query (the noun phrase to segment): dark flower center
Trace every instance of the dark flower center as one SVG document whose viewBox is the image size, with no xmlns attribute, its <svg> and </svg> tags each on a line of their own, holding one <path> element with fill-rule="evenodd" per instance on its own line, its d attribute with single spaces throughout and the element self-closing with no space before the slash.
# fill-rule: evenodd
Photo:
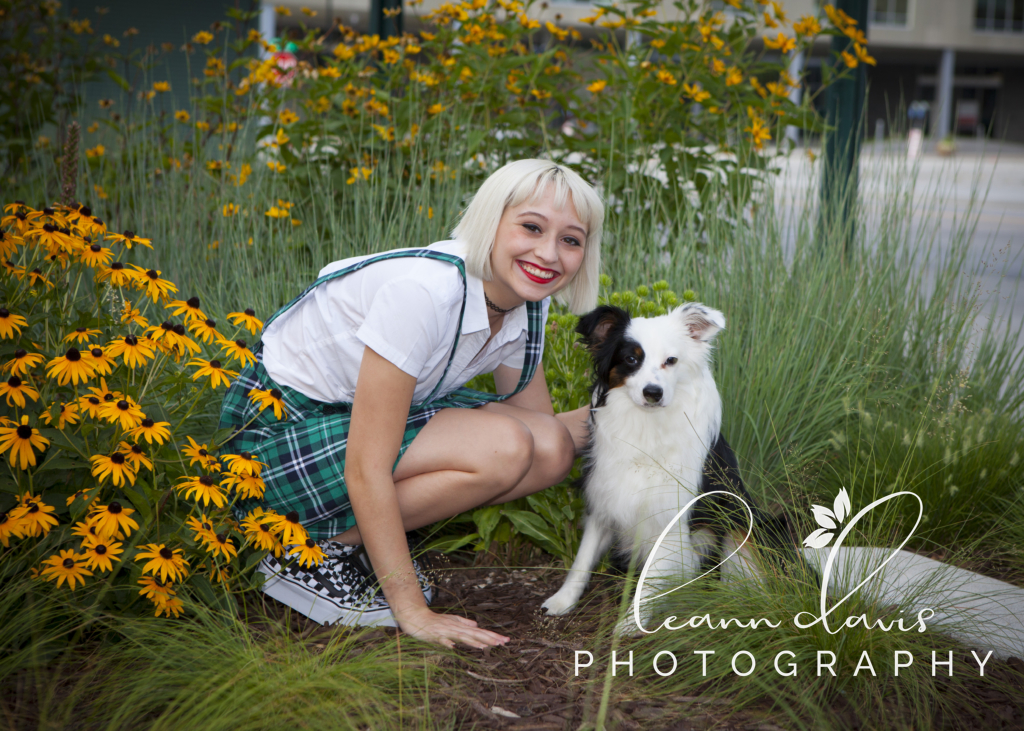
<svg viewBox="0 0 1024 731">
<path fill-rule="evenodd" d="M 246 451 L 242 451 L 239 456 L 244 460 L 248 460 L 252 459 L 252 454 Z"/>
<path fill-rule="evenodd" d="M 92 217 L 92 212 L 90 206 L 82 206 L 79 211 L 82 216 L 88 217 Z"/>
<path fill-rule="evenodd" d="M 104 555 L 107 551 L 107 547 L 103 544 L 98 544 L 94 549 L 95 553 L 99 555 Z"/>
<path fill-rule="evenodd" d="M 115 399 L 114 394 L 109 392 L 105 394 L 103 398 L 105 402 L 109 402 Z"/>
<path fill-rule="evenodd" d="M 103 356 L 103 352 L 102 349 L 98 348 L 94 348 L 90 351 L 91 355 L 95 358 L 99 358 Z"/>
<path fill-rule="evenodd" d="M 75 348 L 69 348 L 65 356 L 68 361 L 73 362 L 77 362 L 81 360 L 81 354 L 79 350 Z"/>
<path fill-rule="evenodd" d="M 146 276 L 150 278 L 151 280 L 155 280 L 159 279 L 159 275 L 156 271 L 151 269 L 146 271 Z"/>
<path fill-rule="evenodd" d="M 217 369 L 218 370 L 222 368 L 222 363 L 218 360 L 212 360 L 209 364 L 213 369 Z"/>
<path fill-rule="evenodd" d="M 314 540 L 310 538 L 307 538 L 305 545 L 309 548 L 314 548 L 316 544 Z"/>
<path fill-rule="evenodd" d="M 247 308 L 244 310 L 244 314 L 250 317 L 254 317 L 255 315 L 255 311 L 251 308 Z"/>
<path fill-rule="evenodd" d="M 28 504 L 28 513 L 35 513 L 39 512 L 39 505 L 33 501 Z"/>
<path fill-rule="evenodd" d="M 113 262 L 110 266 L 111 270 L 114 270 L 119 271 L 124 269 L 124 267 L 122 263 L 118 262 Z"/>
<path fill-rule="evenodd" d="M 23 358 L 27 355 L 27 351 L 23 349 L 19 349 L 15 351 L 14 356 L 15 359 L 19 359 Z"/>
<path fill-rule="evenodd" d="M 123 509 L 120 503 L 116 501 L 112 501 L 107 507 L 107 511 L 112 514 L 120 514 Z"/>
<path fill-rule="evenodd" d="M 5 511 L 4 513 L 0 513 L 0 525 L 2 525 L 8 522 L 9 518 L 8 514 Z"/>
<path fill-rule="evenodd" d="M 135 238 L 135 234 L 133 231 L 129 230 L 125 230 L 123 234 L 125 238 L 131 239 Z"/>
<path fill-rule="evenodd" d="M 99 244 L 95 243 L 89 247 L 92 252 L 94 253 L 98 253 L 100 252 L 102 248 Z"/>
<path fill-rule="evenodd" d="M 67 558 L 62 562 L 62 566 L 66 569 L 71 569 L 75 567 L 75 562 L 72 558 Z"/>
<path fill-rule="evenodd" d="M 93 218 L 94 223 L 100 226 L 104 226 L 104 223 L 100 218 L 96 217 Z"/>
<path fill-rule="evenodd" d="M 87 328 L 81 327 L 80 328 L 76 328 L 76 332 L 79 333 L 85 333 L 87 330 Z"/>
<path fill-rule="evenodd" d="M 204 457 L 208 456 L 208 451 L 205 449 L 199 449 L 198 452 L 199 455 Z"/>
<path fill-rule="evenodd" d="M 132 445 L 131 450 L 134 454 L 141 455 L 145 454 L 143 449 L 142 449 L 140 445 L 136 444 L 137 445 Z"/>
<path fill-rule="evenodd" d="M 214 328 L 216 327 L 216 323 L 213 319 L 208 319 L 204 321 L 205 325 L 210 328 Z"/>
<path fill-rule="evenodd" d="M 158 577 L 153 577 L 152 579 L 153 583 L 162 588 L 167 585 L 165 585 Z"/>
<path fill-rule="evenodd" d="M 34 268 L 31 273 L 37 275 L 41 277 L 43 276 L 42 272 L 40 268 Z"/>
<path fill-rule="evenodd" d="M 285 519 L 289 522 L 297 524 L 299 523 L 299 516 L 297 511 L 292 511 L 286 514 Z"/>
<path fill-rule="evenodd" d="M 161 324 L 161 328 L 166 331 L 171 331 L 174 327 L 172 323 L 168 322 L 165 322 Z"/>
<path fill-rule="evenodd" d="M 200 308 L 200 301 L 198 297 L 190 297 L 186 302 L 189 308 L 196 309 Z"/>
<path fill-rule="evenodd" d="M 95 405 L 99 405 L 100 402 L 98 398 L 94 396 L 92 396 L 88 398 L 89 403 L 95 406 Z"/>
<path fill-rule="evenodd" d="M 125 344 L 131 347 L 137 346 L 138 340 L 136 336 L 132 335 L 127 335 L 124 339 Z"/>
<path fill-rule="evenodd" d="M 247 348 L 247 344 L 245 340 L 236 340 L 235 343 L 238 348 L 243 349 Z"/>
<path fill-rule="evenodd" d="M 215 536 L 218 542 L 222 544 L 228 543 L 227 542 L 227 537 L 226 533 L 221 532 L 223 533 L 216 534 Z"/>
<path fill-rule="evenodd" d="M 207 522 L 203 522 L 202 524 L 201 522 L 201 527 L 205 530 L 211 530 L 212 528 L 211 524 Z"/>
<path fill-rule="evenodd" d="M 283 395 L 280 390 L 275 388 L 270 391 L 272 398 L 280 400 Z"/>
<path fill-rule="evenodd" d="M 121 452 L 116 452 L 111 455 L 110 459 L 114 464 L 118 465 L 122 465 L 126 462 L 125 457 Z"/>
<path fill-rule="evenodd" d="M 70 235 L 71 233 L 70 229 L 66 227 L 58 229 L 59 232 L 66 235 Z"/>
<path fill-rule="evenodd" d="M 209 487 L 215 484 L 214 480 L 211 476 L 205 475 L 199 478 L 199 483 L 205 487 Z"/>
<path fill-rule="evenodd" d="M 51 224 L 48 223 L 43 226 L 43 230 L 47 232 L 48 233 L 52 233 L 56 231 L 56 227 Z"/>
<path fill-rule="evenodd" d="M 21 388 L 22 384 L 21 380 L 16 376 L 11 376 L 8 381 L 8 386 L 13 389 Z"/>
<path fill-rule="evenodd" d="M 154 425 L 154 421 L 149 418 L 144 418 L 140 425 L 146 428 L 152 428 Z"/>
<path fill-rule="evenodd" d="M 171 560 L 173 557 L 173 552 L 169 549 L 165 547 L 160 549 L 159 553 L 160 557 L 166 560 Z"/>
<path fill-rule="evenodd" d="M 45 215 L 50 216 L 54 215 L 54 211 L 53 209 L 48 207 L 44 207 L 41 212 Z"/>
<path fill-rule="evenodd" d="M 178 324 L 173 327 L 173 332 L 177 335 L 184 337 L 185 331 L 184 325 Z"/>
<path fill-rule="evenodd" d="M 33 430 L 30 426 L 26 425 L 20 425 L 17 429 L 17 435 L 20 439 L 25 440 L 29 439 L 32 435 Z"/>
<path fill-rule="evenodd" d="M 0 318 L 5 318 L 9 317 L 10 313 L 6 308 L 0 308 Z"/>
<path fill-rule="evenodd" d="M 266 532 L 270 532 L 271 528 L 270 524 L 266 523 L 264 523 L 259 526 L 262 531 Z"/>
<path fill-rule="evenodd" d="M 126 411 L 130 409 L 130 404 L 125 400 L 119 400 L 116 405 L 117 408 L 122 411 Z"/>
</svg>

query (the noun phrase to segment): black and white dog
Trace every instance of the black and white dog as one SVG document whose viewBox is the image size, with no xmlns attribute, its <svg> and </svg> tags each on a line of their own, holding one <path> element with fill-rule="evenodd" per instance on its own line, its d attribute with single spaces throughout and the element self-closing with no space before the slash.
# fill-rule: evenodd
<svg viewBox="0 0 1024 731">
<path fill-rule="evenodd" d="M 594 360 L 590 445 L 583 480 L 587 510 L 581 547 L 562 587 L 542 605 L 549 615 L 564 615 L 576 605 L 586 587 L 591 571 L 615 540 L 627 559 L 635 555 L 637 570 L 647 561 L 654 544 L 680 510 L 698 494 L 724 490 L 743 499 L 752 509 L 754 522 L 753 541 L 793 554 L 785 519 L 769 517 L 755 507 L 740 478 L 736 458 L 721 432 L 722 402 L 710 369 L 713 339 L 725 325 L 723 313 L 693 302 L 660 317 L 632 319 L 625 310 L 605 305 L 581 318 L 577 329 Z M 750 530 L 750 514 L 740 501 L 728 495 L 713 495 L 698 501 L 667 535 L 653 559 L 641 599 L 655 594 L 658 580 L 695 578 L 735 551 Z M 721 567 L 724 578 L 756 571 L 757 562 L 749 543 Z"/>
</svg>

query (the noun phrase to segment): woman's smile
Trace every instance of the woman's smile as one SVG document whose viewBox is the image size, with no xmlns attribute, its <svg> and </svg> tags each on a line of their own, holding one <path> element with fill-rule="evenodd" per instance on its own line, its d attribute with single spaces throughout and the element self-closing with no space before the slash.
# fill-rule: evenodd
<svg viewBox="0 0 1024 731">
<path fill-rule="evenodd" d="M 560 276 L 559 272 L 539 266 L 535 264 L 521 260 L 517 260 L 517 264 L 524 273 L 531 281 L 544 284 L 551 283 Z"/>
</svg>

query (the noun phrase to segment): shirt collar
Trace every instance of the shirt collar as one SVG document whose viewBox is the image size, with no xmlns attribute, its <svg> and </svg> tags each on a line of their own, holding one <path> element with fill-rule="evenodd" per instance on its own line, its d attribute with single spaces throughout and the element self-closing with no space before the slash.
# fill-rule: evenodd
<svg viewBox="0 0 1024 731">
<path fill-rule="evenodd" d="M 466 276 L 467 292 L 466 306 L 461 331 L 463 335 L 490 329 L 487 305 L 484 297 L 483 280 L 467 272 Z M 518 338 L 520 333 L 528 329 L 527 309 L 525 305 L 515 308 L 506 315 L 496 340 L 501 342 Z M 466 259 L 466 244 L 456 240 L 448 240 L 431 244 L 428 248 Z"/>
</svg>

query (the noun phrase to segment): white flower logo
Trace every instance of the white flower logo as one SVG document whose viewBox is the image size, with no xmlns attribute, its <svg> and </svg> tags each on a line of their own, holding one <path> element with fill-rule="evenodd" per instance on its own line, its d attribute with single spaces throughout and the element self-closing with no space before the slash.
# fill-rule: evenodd
<svg viewBox="0 0 1024 731">
<path fill-rule="evenodd" d="M 832 510 L 820 505 L 812 505 L 812 512 L 818 525 L 821 526 L 804 539 L 804 545 L 813 548 L 822 548 L 828 545 L 835 535 L 831 531 L 837 529 L 851 512 L 851 503 L 845 486 L 835 498 Z"/>
</svg>

